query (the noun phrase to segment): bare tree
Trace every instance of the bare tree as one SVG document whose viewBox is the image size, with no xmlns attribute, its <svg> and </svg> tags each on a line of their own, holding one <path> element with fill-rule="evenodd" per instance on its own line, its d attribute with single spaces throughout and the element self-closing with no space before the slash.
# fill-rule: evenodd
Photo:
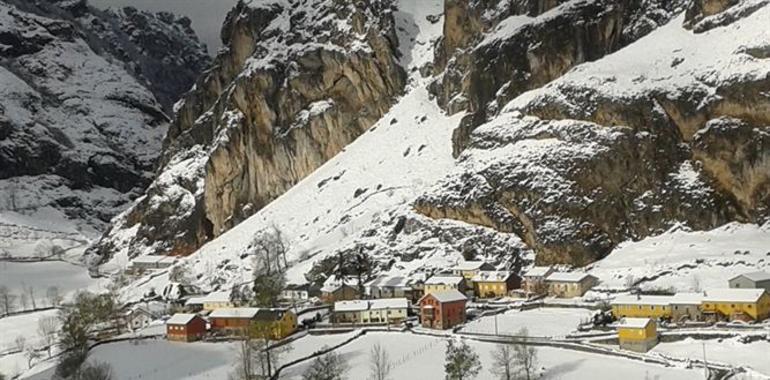
<svg viewBox="0 0 770 380">
<path fill-rule="evenodd" d="M 378 343 L 372 347 L 370 354 L 370 380 L 387 380 L 391 371 L 393 366 L 390 360 L 388 352 Z"/>
<path fill-rule="evenodd" d="M 537 350 L 534 346 L 522 344 L 516 344 L 514 347 L 514 358 L 517 367 L 523 375 L 523 379 L 530 380 L 535 377 L 538 361 L 538 355 Z M 517 335 L 525 339 L 526 340 L 529 336 L 527 328 L 523 328 L 518 331 Z"/>
<path fill-rule="evenodd" d="M 302 380 L 341 380 L 345 378 L 344 376 L 348 369 L 347 365 L 341 356 L 333 351 L 315 358 L 311 364 L 302 375 Z"/>
<path fill-rule="evenodd" d="M 62 296 L 60 295 L 59 288 L 55 286 L 49 286 L 46 291 L 46 297 L 48 301 L 51 306 L 59 306 L 62 301 Z"/>
<path fill-rule="evenodd" d="M 46 345 L 49 359 L 51 356 L 52 347 L 56 341 L 56 332 L 59 327 L 58 318 L 50 316 L 52 317 L 45 317 L 40 319 L 38 323 L 38 333 L 44 341 Z"/>
<path fill-rule="evenodd" d="M 33 285 L 28 285 L 30 286 L 25 286 L 23 290 L 26 294 L 29 299 L 30 302 L 33 310 L 37 309 L 35 295 L 35 291 Z"/>
<path fill-rule="evenodd" d="M 238 342 L 237 359 L 234 368 L 234 372 L 229 375 L 230 380 L 250 380 L 255 378 L 257 365 L 256 363 L 254 354 L 257 349 L 253 341 L 248 333 L 244 333 L 243 339 Z"/>
<path fill-rule="evenodd" d="M 10 293 L 9 289 L 5 286 L 0 286 L 0 311 L 4 315 L 11 314 L 14 310 L 14 305 L 16 296 Z"/>
<path fill-rule="evenodd" d="M 27 346 L 26 338 L 24 336 L 20 335 L 15 338 L 14 343 L 19 351 L 24 351 Z"/>
<path fill-rule="evenodd" d="M 493 362 L 493 366 L 490 372 L 502 380 L 512 380 L 515 378 L 516 368 L 516 361 L 514 349 L 510 345 L 504 344 L 498 344 L 496 348 L 492 353 Z"/>
<path fill-rule="evenodd" d="M 28 368 L 29 369 L 31 369 L 34 361 L 40 358 L 40 353 L 32 346 L 28 346 L 30 347 L 27 347 L 24 353 L 27 360 Z"/>
<path fill-rule="evenodd" d="M 263 268 L 269 276 L 274 271 L 283 272 L 288 267 L 287 254 L 289 250 L 289 245 L 284 236 L 281 230 L 274 226 L 269 229 L 258 232 L 254 237 L 249 247 L 250 252 L 258 261 L 257 266 Z"/>
<path fill-rule="evenodd" d="M 24 292 L 24 286 L 22 283 L 22 291 L 19 296 L 19 302 L 20 310 L 24 311 L 28 309 L 28 303 L 29 305 L 27 294 L 25 290 Z"/>
</svg>

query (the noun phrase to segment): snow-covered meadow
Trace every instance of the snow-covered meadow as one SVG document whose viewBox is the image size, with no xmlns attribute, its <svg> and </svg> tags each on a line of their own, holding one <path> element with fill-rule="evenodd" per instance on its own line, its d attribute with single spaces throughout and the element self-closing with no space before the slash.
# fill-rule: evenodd
<svg viewBox="0 0 770 380">
<path fill-rule="evenodd" d="M 523 311 L 513 310 L 493 316 L 485 316 L 467 323 L 461 330 L 461 332 L 495 334 L 495 324 L 500 335 L 515 335 L 521 328 L 526 328 L 530 336 L 537 337 L 557 337 L 564 336 L 577 329 L 578 325 L 582 322 L 589 321 L 595 311 L 577 308 L 541 308 Z"/>
</svg>

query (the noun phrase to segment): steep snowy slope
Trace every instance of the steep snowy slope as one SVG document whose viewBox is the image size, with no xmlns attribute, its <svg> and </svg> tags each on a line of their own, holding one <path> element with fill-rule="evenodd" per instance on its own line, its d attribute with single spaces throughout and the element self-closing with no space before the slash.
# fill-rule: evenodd
<svg viewBox="0 0 770 380">
<path fill-rule="evenodd" d="M 766 217 L 766 111 L 768 34 L 762 26 L 770 11 L 763 2 L 747 1 L 704 17 L 695 24 L 720 22 L 712 28 L 691 26 L 698 12 L 680 16 L 684 8 L 667 9 L 658 2 L 617 2 L 609 13 L 591 11 L 601 2 L 575 0 L 559 5 L 553 2 L 525 15 L 503 3 L 397 1 L 394 12 L 400 63 L 409 74 L 404 94 L 373 126 L 318 169 L 244 221 L 216 237 L 179 263 L 187 268 L 193 283 L 207 290 L 249 282 L 251 269 L 250 243 L 259 232 L 278 227 L 290 241 L 290 282 L 319 281 L 335 266 L 337 253 L 349 259 L 362 251 L 375 260 L 375 272 L 419 273 L 447 267 L 464 256 L 485 257 L 499 266 L 518 270 L 536 261 L 584 265 L 606 256 L 619 244 L 661 233 L 678 223 L 697 230 L 711 229 L 736 220 L 762 224 Z M 169 253 L 163 241 L 136 242 L 142 225 L 128 212 L 104 240 L 113 257 L 104 267 L 118 271 L 137 253 Z M 209 186 L 197 170 L 210 158 L 202 145 L 201 150 L 172 158 L 159 183 L 193 183 L 196 190 Z M 473 70 L 512 63 L 493 54 L 519 56 L 516 78 L 499 77 L 480 87 L 465 81 Z M 127 290 L 133 297 L 169 284 L 167 273 L 157 273 L 139 280 Z M 167 191 L 179 191 L 178 203 L 192 215 L 200 194 L 182 186 L 166 186 Z M 171 227 L 163 233 L 178 233 L 175 212 L 155 220 Z M 581 43 L 593 33 L 601 33 L 608 45 L 592 46 Z M 557 27 L 556 21 L 573 23 L 560 34 L 538 33 Z M 449 103 L 464 91 L 478 100 Z M 478 27 L 468 36 L 458 36 L 457 26 Z M 539 66 L 550 58 L 563 61 L 556 69 Z M 525 41 L 537 54 L 528 54 L 514 48 Z M 146 201 L 167 212 L 163 199 Z M 538 74 L 538 81 L 513 81 Z M 449 117 L 439 106 L 458 112 Z M 706 48 L 717 41 L 720 48 Z M 763 240 L 764 228 L 756 233 Z"/>
<path fill-rule="evenodd" d="M 36 3 L 14 0 L 0 1 L 0 237 L 0 249 L 14 255 L 31 255 L 42 241 L 55 241 L 36 251 L 49 255 L 51 246 L 57 245 L 65 249 L 84 245 L 85 240 L 97 236 L 114 215 L 126 207 L 130 200 L 140 194 L 149 183 L 169 120 L 155 96 L 148 88 L 146 78 L 127 69 L 126 62 L 116 58 L 110 51 L 132 52 L 138 58 L 150 44 L 145 41 L 132 41 L 123 29 L 150 19 L 157 21 L 156 16 L 143 14 L 128 21 L 123 16 L 92 13 L 85 1 Z M 176 28 L 172 17 L 169 24 L 157 23 L 145 27 L 145 32 L 166 33 L 171 43 L 190 44 L 182 59 L 173 50 L 166 52 L 165 64 L 160 57 L 148 58 L 135 68 L 181 64 L 185 59 L 205 61 L 205 52 L 195 38 Z M 103 35 L 92 32 L 91 28 L 110 34 L 113 40 L 100 39 Z M 185 79 L 181 77 L 168 81 L 183 85 Z M 189 74 L 186 82 L 189 89 L 194 74 Z M 143 33 L 130 33 L 135 37 L 142 37 Z"/>
</svg>

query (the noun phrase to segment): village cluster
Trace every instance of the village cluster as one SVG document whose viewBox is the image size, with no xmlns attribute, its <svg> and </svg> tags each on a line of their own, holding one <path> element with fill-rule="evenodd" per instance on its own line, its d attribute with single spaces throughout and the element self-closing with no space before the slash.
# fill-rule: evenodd
<svg viewBox="0 0 770 380">
<path fill-rule="evenodd" d="M 319 290 L 305 286 L 290 286 L 282 292 L 282 299 L 288 304 L 307 303 L 313 299 L 320 300 L 321 306 L 310 307 L 310 311 L 330 309 L 328 327 L 391 326 L 416 323 L 424 328 L 443 330 L 463 325 L 468 318 L 469 303 L 472 299 L 478 305 L 486 301 L 508 299 L 528 302 L 546 297 L 563 298 L 580 298 L 600 282 L 595 276 L 580 272 L 559 272 L 550 267 L 533 267 L 521 276 L 509 271 L 497 271 L 491 264 L 480 261 L 463 261 L 449 271 L 428 277 L 381 276 L 362 284 L 355 278 L 330 276 Z M 644 352 L 657 345 L 659 323 L 698 323 L 724 321 L 758 322 L 770 317 L 770 274 L 763 272 L 741 274 L 729 280 L 727 288 L 669 295 L 620 294 L 608 304 L 613 322 L 610 326 L 616 330 L 621 349 Z M 186 312 L 173 315 L 166 323 L 166 335 L 169 340 L 189 342 L 213 336 L 232 336 L 257 323 L 267 327 L 271 339 L 280 340 L 296 332 L 301 326 L 294 308 L 264 308 L 240 307 L 232 300 L 230 292 L 214 292 L 202 297 L 189 298 L 185 302 Z M 313 322 L 320 320 L 320 313 L 311 312 Z"/>
</svg>

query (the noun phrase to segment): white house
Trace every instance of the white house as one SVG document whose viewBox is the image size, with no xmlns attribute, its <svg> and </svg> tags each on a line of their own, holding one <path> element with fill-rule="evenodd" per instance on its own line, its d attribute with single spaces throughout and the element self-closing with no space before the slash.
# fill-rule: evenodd
<svg viewBox="0 0 770 380">
<path fill-rule="evenodd" d="M 362 324 L 377 323 L 397 323 L 407 318 L 407 312 L 409 305 L 407 298 L 392 298 L 388 299 L 361 300 L 339 301 L 334 303 L 334 321 L 337 323 L 358 323 Z"/>
</svg>

